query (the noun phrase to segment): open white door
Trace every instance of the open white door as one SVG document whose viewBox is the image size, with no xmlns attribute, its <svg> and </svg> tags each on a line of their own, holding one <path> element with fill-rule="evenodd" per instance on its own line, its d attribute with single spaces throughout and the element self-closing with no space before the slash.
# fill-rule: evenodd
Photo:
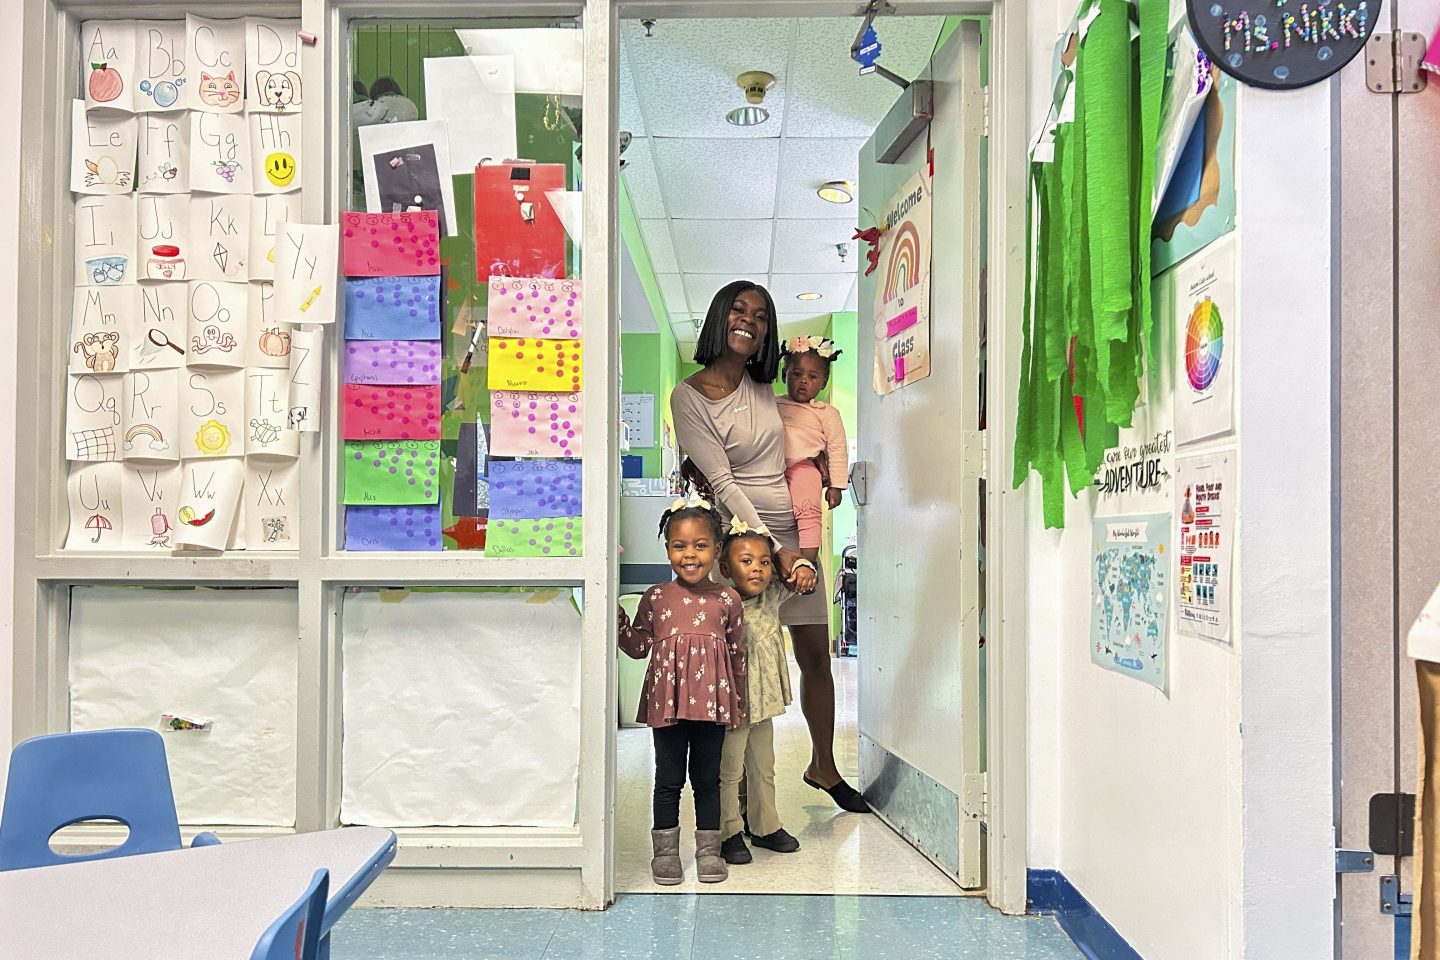
<svg viewBox="0 0 1440 960">
<path fill-rule="evenodd" d="M 985 793 L 982 769 L 979 631 L 981 610 L 980 505 L 983 451 L 980 417 L 981 140 L 983 129 L 979 25 L 966 21 L 938 50 L 925 76 L 933 82 L 934 118 L 893 163 L 876 162 L 888 147 L 885 123 L 860 153 L 860 208 L 882 219 L 894 196 L 920 172 L 931 191 L 931 249 L 919 253 L 930 264 L 929 376 L 881 397 L 871 383 L 877 349 L 891 371 L 895 362 L 871 331 L 888 320 L 875 309 L 876 287 L 886 282 L 896 230 L 883 236 L 879 268 L 859 281 L 859 409 L 857 470 L 854 475 L 858 509 L 858 604 L 860 763 L 863 790 L 879 815 L 966 888 L 981 887 L 981 826 Z"/>
</svg>

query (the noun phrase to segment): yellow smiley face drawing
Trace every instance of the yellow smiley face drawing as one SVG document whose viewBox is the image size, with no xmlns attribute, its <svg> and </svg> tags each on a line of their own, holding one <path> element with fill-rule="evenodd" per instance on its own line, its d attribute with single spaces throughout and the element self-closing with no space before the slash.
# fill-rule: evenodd
<svg viewBox="0 0 1440 960">
<path fill-rule="evenodd" d="M 278 187 L 288 186 L 293 180 L 296 174 L 297 166 L 292 155 L 282 152 L 277 152 L 267 156 L 264 165 L 264 170 L 267 177 L 272 184 Z"/>
</svg>

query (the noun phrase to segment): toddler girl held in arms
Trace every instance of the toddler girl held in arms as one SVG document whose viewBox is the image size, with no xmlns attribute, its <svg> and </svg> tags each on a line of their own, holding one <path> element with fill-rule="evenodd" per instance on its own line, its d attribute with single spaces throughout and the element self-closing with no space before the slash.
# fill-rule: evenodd
<svg viewBox="0 0 1440 960">
<path fill-rule="evenodd" d="M 743 723 L 746 665 L 741 598 L 733 589 L 710 579 L 722 540 L 721 518 L 705 499 L 680 499 L 662 517 L 660 527 L 675 580 L 650 587 L 639 603 L 633 623 L 619 611 L 619 646 L 635 660 L 650 655 L 637 720 L 653 729 L 656 772 L 653 798 L 652 877 L 657 884 L 674 885 L 684 880 L 679 850 L 679 806 L 688 767 L 696 814 L 696 873 L 701 882 L 725 881 L 728 869 L 720 853 L 720 765 L 726 730 Z"/>
<path fill-rule="evenodd" d="M 848 480 L 848 452 L 844 427 L 838 409 L 817 399 L 828 383 L 831 365 L 840 354 L 831 340 L 817 336 L 794 337 L 783 344 L 784 370 L 787 396 L 776 399 L 785 434 L 785 478 L 799 530 L 799 545 L 802 556 L 813 562 L 817 560 L 822 534 L 822 497 L 831 509 L 838 507 Z"/>
</svg>

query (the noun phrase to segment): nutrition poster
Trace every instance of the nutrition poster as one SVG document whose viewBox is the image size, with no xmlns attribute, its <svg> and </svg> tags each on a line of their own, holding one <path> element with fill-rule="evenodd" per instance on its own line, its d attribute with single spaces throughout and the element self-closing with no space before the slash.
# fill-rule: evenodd
<svg viewBox="0 0 1440 960">
<path fill-rule="evenodd" d="M 1230 589 L 1233 571 L 1232 550 L 1235 494 L 1233 453 L 1219 454 L 1179 459 L 1177 466 L 1177 492 L 1180 499 L 1178 514 L 1178 597 L 1177 629 L 1183 634 L 1230 643 Z"/>
</svg>

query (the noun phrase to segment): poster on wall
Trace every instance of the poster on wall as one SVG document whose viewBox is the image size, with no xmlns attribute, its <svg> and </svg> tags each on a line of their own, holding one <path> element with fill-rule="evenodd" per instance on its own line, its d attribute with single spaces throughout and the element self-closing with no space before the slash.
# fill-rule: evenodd
<svg viewBox="0 0 1440 960">
<path fill-rule="evenodd" d="M 1178 532 L 1176 553 L 1178 562 L 1177 629 L 1182 634 L 1230 643 L 1230 590 L 1233 577 L 1233 544 L 1236 494 L 1234 455 L 1228 452 L 1180 459 L 1177 464 Z"/>
<path fill-rule="evenodd" d="M 881 223 L 884 229 L 879 242 L 879 261 L 883 268 L 876 284 L 874 311 L 875 364 L 872 384 L 877 395 L 885 395 L 929 376 L 930 368 L 929 280 L 931 265 L 931 186 L 923 171 L 917 171 L 884 206 Z"/>
<path fill-rule="evenodd" d="M 1092 663 L 1165 690 L 1167 672 L 1170 587 L 1169 583 L 1171 528 L 1170 513 L 1094 519 L 1092 526 L 1092 600 L 1090 640 Z"/>
<path fill-rule="evenodd" d="M 1233 428 L 1233 394 L 1237 305 L 1235 277 L 1235 249 L 1233 240 L 1227 239 L 1212 245 L 1176 267 L 1173 288 L 1175 354 L 1176 358 L 1175 427 L 1177 444 L 1184 444 L 1229 433 Z"/>
</svg>

